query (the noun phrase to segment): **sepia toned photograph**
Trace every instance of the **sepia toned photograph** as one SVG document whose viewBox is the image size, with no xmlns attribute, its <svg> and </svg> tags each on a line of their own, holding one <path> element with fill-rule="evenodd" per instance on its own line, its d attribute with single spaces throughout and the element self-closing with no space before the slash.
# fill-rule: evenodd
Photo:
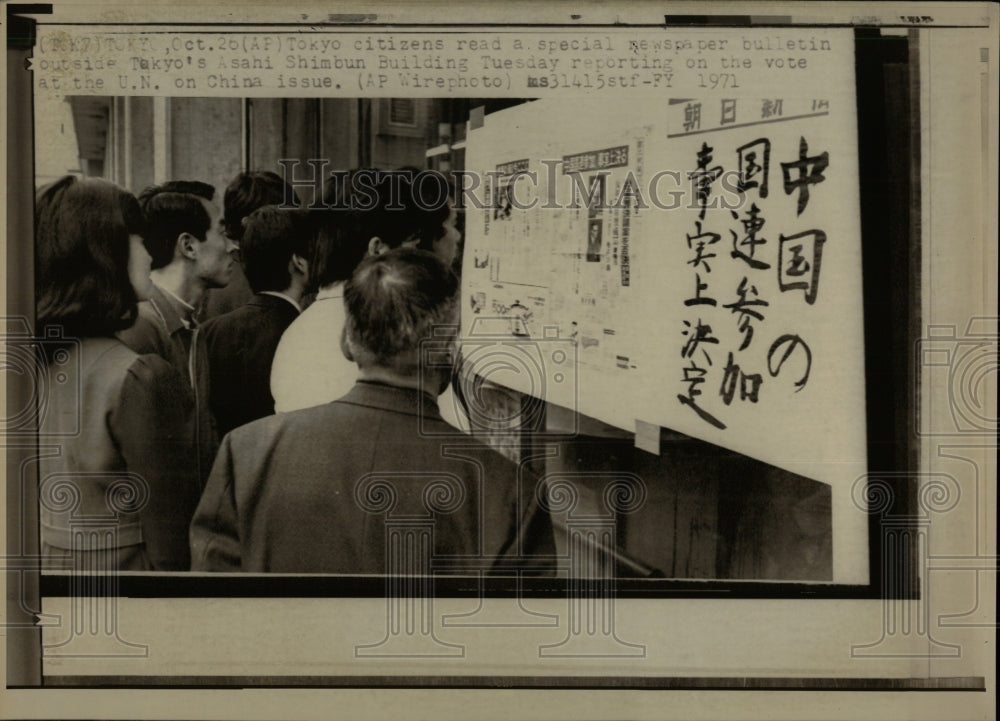
<svg viewBox="0 0 1000 721">
<path fill-rule="evenodd" d="M 586 138 L 560 148 L 505 151 L 532 156 L 517 166 L 477 158 L 508 146 L 478 137 L 505 124 L 561 125 L 571 114 L 590 117 L 590 133 L 600 135 L 612 120 L 602 102 L 575 100 L 567 114 L 544 100 L 166 98 L 69 96 L 39 106 L 37 134 L 62 138 L 67 157 L 38 156 L 39 216 L 89 212 L 96 202 L 73 194 L 135 190 L 117 199 L 128 234 L 143 238 L 124 271 L 149 258 L 150 283 L 129 280 L 139 302 L 135 316 L 91 351 L 85 326 L 71 316 L 73 304 L 120 313 L 122 301 L 74 296 L 60 281 L 58 264 L 38 279 L 49 352 L 68 354 L 45 363 L 52 395 L 40 433 L 56 435 L 98 426 L 91 413 L 142 414 L 98 440 L 81 431 L 61 458 L 43 466 L 40 497 L 42 545 L 69 551 L 72 518 L 100 515 L 105 508 L 58 510 L 73 473 L 92 472 L 93 488 L 73 487 L 73 497 L 126 495 L 138 509 L 117 524 L 119 559 L 106 558 L 107 570 L 275 572 L 279 573 L 390 573 L 386 531 L 366 508 L 361 480 L 384 473 L 395 497 L 457 474 L 465 524 L 484 535 L 446 528 L 456 519 L 430 508 L 405 510 L 435 520 L 434 559 L 479 555 L 485 571 L 518 547 L 532 571 L 597 573 L 598 567 L 569 566 L 568 546 L 587 541 L 613 577 L 833 581 L 831 488 L 825 483 L 665 427 L 656 452 L 636 448 L 632 410 L 600 395 L 605 375 L 646 390 L 668 360 L 659 354 L 640 357 L 652 345 L 633 315 L 648 297 L 652 276 L 630 258 L 644 255 L 643 234 L 668 233 L 684 213 L 700 215 L 686 177 L 704 171 L 704 206 L 710 206 L 713 180 L 732 188 L 726 222 L 745 205 L 743 183 L 767 195 L 769 163 L 759 150 L 729 149 L 755 168 L 698 170 L 698 159 L 652 181 L 643 176 L 640 152 L 657 153 L 655 132 L 611 153 L 568 154 Z M 649 412 L 726 429 L 706 408 L 759 403 L 764 377 L 711 359 L 724 328 L 704 312 L 677 316 L 672 340 L 677 394 L 660 396 Z M 408 291 L 357 327 L 384 327 L 385 339 L 348 336 L 347 282 L 362 260 L 405 246 L 425 250 L 442 261 L 437 299 Z M 692 263 L 708 277 L 711 258 L 732 256 L 750 270 L 765 271 L 762 211 L 755 203 L 739 218 L 726 254 L 706 250 L 721 234 L 687 235 Z M 428 410 L 412 399 L 396 410 L 375 397 L 350 403 L 409 415 L 401 427 L 377 431 L 383 419 L 298 414 L 340 400 L 362 378 L 359 390 L 411 387 L 434 402 Z M 771 303 L 738 272 L 721 314 L 738 353 L 748 348 Z M 784 392 L 808 385 L 813 351 L 797 334 L 768 337 L 755 367 L 796 365 Z M 123 356 L 119 371 L 140 387 L 111 382 L 118 399 L 90 399 L 91 374 L 126 349 L 167 361 L 174 372 Z M 779 290 L 814 300 L 823 249 L 799 244 L 809 256 Z M 478 476 L 439 464 L 451 445 L 494 447 Z M 547 161 L 567 186 L 547 185 L 545 204 L 528 202 L 535 167 Z M 570 531 L 576 516 L 604 516 L 615 532 Z M 257 424 L 251 439 L 230 432 L 266 417 L 305 424 L 293 433 L 282 424 Z M 104 468 L 83 456 L 101 444 L 124 448 Z M 820 155 L 803 165 L 804 187 L 825 181 Z M 427 318 L 382 319 L 395 305 L 426 307 Z M 345 455 L 381 456 L 385 459 L 336 472 L 332 467 Z M 532 227 L 560 248 L 529 254 Z M 342 338 L 356 352 L 380 361 L 366 370 L 346 358 Z M 50 239 L 79 264 L 82 243 L 64 237 Z M 74 571 L 100 570 L 95 559 L 66 553 Z M 799 108 L 765 120 L 783 136 Z M 675 294 L 680 308 L 702 299 L 700 287 Z M 111 471 L 124 471 L 138 486 L 127 495 Z M 585 211 L 590 232 L 577 242 L 572 229 Z M 359 297 L 358 313 L 377 312 L 377 297 Z M 389 340 L 415 359 L 405 363 L 381 345 Z M 461 323 L 465 331 L 451 349 L 444 331 Z M 303 482 L 315 490 L 293 499 L 282 494 Z M 255 446 L 267 450 L 243 470 L 239 464 Z M 89 227 L 78 215 L 67 214 L 62 227 Z M 175 237 L 186 233 L 199 242 L 178 250 Z M 403 282 L 406 265 L 379 273 Z M 260 508 L 256 498 L 275 493 L 275 508 Z M 394 385 L 386 380 L 401 363 L 409 369 Z M 682 157 L 667 137 L 664 160 Z M 394 339 L 413 322 L 422 335 Z M 422 440 L 429 460 L 412 466 Z M 576 287 L 552 283 L 564 270 Z M 508 526 L 485 532 L 495 515 Z M 853 422 L 864 428 L 862 397 Z M 578 198 L 574 177 L 589 183 Z M 647 103 L 651 123 L 660 108 Z"/>
</svg>

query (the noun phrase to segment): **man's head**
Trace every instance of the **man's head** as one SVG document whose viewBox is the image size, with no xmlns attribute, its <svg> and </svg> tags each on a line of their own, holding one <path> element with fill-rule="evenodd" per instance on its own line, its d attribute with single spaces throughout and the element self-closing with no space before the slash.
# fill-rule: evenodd
<svg viewBox="0 0 1000 721">
<path fill-rule="evenodd" d="M 299 293 L 304 288 L 310 245 L 310 228 L 304 212 L 297 209 L 284 209 L 272 205 L 259 208 L 246 217 L 240 249 L 244 271 L 253 292 L 272 291 L 286 292 L 297 280 Z"/>
<path fill-rule="evenodd" d="M 443 173 L 427 169 L 403 168 L 401 172 L 412 172 L 410 190 L 417 208 L 419 221 L 418 229 L 415 235 L 418 247 L 434 253 L 448 266 L 452 267 L 459 250 L 462 235 L 459 225 L 459 217 L 451 198 L 455 190 Z"/>
<path fill-rule="evenodd" d="M 382 371 L 395 376 L 416 378 L 420 375 L 422 344 L 432 339 L 448 346 L 454 342 L 458 317 L 458 280 L 435 254 L 415 249 L 401 248 L 368 258 L 361 263 L 345 286 L 344 299 L 346 312 L 345 339 L 349 357 L 356 361 L 362 371 Z M 435 371 L 444 382 L 440 387 L 425 389 L 440 392 L 446 385 L 451 372 L 444 363 L 431 368 L 424 367 L 424 372 Z"/>
<path fill-rule="evenodd" d="M 345 177 L 338 177 L 335 185 L 328 189 L 324 203 L 341 211 L 348 210 L 356 215 L 356 230 L 362 251 L 372 255 L 405 246 L 418 248 L 435 253 L 449 266 L 456 256 L 461 236 L 456 226 L 456 215 L 450 199 L 451 187 L 446 177 L 434 171 L 410 168 L 391 171 L 364 169 L 353 171 Z"/>
<path fill-rule="evenodd" d="M 348 210 L 332 208 L 308 210 L 313 240 L 312 251 L 309 257 L 309 288 L 315 290 L 346 281 L 367 253 L 367 241 L 361 238 L 357 214 Z"/>
<path fill-rule="evenodd" d="M 292 206 L 299 207 L 301 203 L 293 188 L 274 172 L 266 171 L 247 171 L 241 173 L 232 180 L 225 190 L 223 208 L 223 230 L 230 239 L 239 245 L 244 235 L 244 219 L 257 209 L 267 205 L 279 205 L 285 208 Z"/>
<path fill-rule="evenodd" d="M 144 240 L 151 257 L 153 270 L 164 268 L 174 263 L 183 263 L 189 274 L 205 288 L 224 287 L 232 277 L 233 261 L 231 253 L 237 247 L 222 234 L 218 205 L 214 201 L 215 190 L 211 185 L 195 181 L 173 181 L 145 189 L 138 198 L 148 221 L 149 229 Z"/>
</svg>

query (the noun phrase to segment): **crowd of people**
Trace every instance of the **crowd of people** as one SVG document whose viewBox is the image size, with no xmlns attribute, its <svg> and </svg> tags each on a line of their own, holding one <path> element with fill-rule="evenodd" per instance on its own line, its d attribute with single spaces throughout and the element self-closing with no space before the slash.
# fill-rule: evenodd
<svg viewBox="0 0 1000 721">
<path fill-rule="evenodd" d="M 107 180 L 66 177 L 38 191 L 35 214 L 37 330 L 50 389 L 38 432 L 59 438 L 60 451 L 39 460 L 40 537 L 43 556 L 63 560 L 77 571 L 123 570 L 321 573 L 384 573 L 431 569 L 430 559 L 463 559 L 461 567 L 495 571 L 525 565 L 534 568 L 554 551 L 551 521 L 540 506 L 536 478 L 461 431 L 465 422 L 451 385 L 458 351 L 459 287 L 455 263 L 461 239 L 455 208 L 438 183 L 412 183 L 413 170 L 381 172 L 365 169 L 329 189 L 321 208 L 301 209 L 293 189 L 273 172 L 241 172 L 220 197 L 211 184 L 176 180 L 143 190 L 137 197 Z M 430 533 L 407 543 L 405 530 L 419 520 Z"/>
</svg>

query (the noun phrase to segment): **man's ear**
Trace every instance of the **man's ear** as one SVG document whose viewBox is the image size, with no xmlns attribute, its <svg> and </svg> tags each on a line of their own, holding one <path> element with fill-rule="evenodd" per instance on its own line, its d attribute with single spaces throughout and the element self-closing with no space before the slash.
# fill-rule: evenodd
<svg viewBox="0 0 1000 721">
<path fill-rule="evenodd" d="M 369 240 L 368 251 L 369 256 L 377 256 L 387 252 L 390 250 L 389 246 L 382 241 L 378 236 L 374 236 Z"/>
<path fill-rule="evenodd" d="M 183 258 L 195 260 L 198 254 L 197 249 L 198 239 L 189 233 L 183 232 L 178 236 L 177 245 L 177 253 Z"/>
<path fill-rule="evenodd" d="M 349 361 L 354 362 L 354 355 L 351 349 L 351 345 L 348 338 L 346 325 L 342 328 L 340 340 L 340 348 L 345 358 Z"/>
<path fill-rule="evenodd" d="M 304 258 L 296 254 L 293 254 L 289 263 L 288 269 L 290 274 L 299 274 L 305 277 L 308 275 L 308 261 Z"/>
</svg>

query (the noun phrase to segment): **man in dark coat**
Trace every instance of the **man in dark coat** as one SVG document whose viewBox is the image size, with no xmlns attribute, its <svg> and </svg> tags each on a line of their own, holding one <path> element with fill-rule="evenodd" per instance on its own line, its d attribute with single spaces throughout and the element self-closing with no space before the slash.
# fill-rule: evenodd
<svg viewBox="0 0 1000 721">
<path fill-rule="evenodd" d="M 435 400 L 450 380 L 458 310 L 458 281 L 439 259 L 425 251 L 402 249 L 364 260 L 345 287 L 345 351 L 359 366 L 359 382 L 345 397 L 324 405 L 275 415 L 236 429 L 225 438 L 191 528 L 193 570 L 204 571 L 409 574 L 458 567 L 488 570 L 525 564 L 537 570 L 540 558 L 554 553 L 550 518 L 538 508 L 536 481 L 528 472 L 472 438 L 456 438 L 455 431 L 442 420 Z"/>
<path fill-rule="evenodd" d="M 271 366 L 278 343 L 284 332 L 301 311 L 300 303 L 306 287 L 308 249 L 311 234 L 303 211 L 266 206 L 256 210 L 247 217 L 240 247 L 244 272 L 255 294 L 244 306 L 206 321 L 203 327 L 208 356 L 210 383 L 210 405 L 220 437 L 241 425 L 274 413 L 274 400 L 270 391 Z"/>
</svg>

